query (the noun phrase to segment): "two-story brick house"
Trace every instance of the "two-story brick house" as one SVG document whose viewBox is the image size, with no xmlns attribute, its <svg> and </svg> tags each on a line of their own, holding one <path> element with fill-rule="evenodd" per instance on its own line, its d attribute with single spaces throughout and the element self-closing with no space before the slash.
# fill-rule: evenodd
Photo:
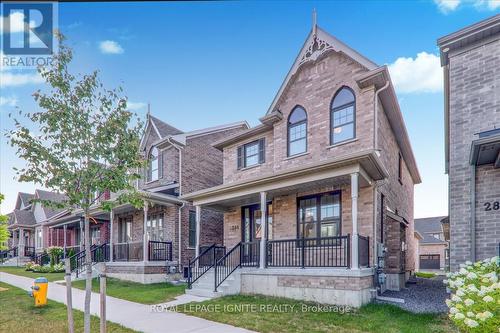
<svg viewBox="0 0 500 333">
<path fill-rule="evenodd" d="M 105 212 L 96 206 L 92 213 L 91 234 L 93 246 L 107 246 L 108 255 L 107 272 L 109 276 L 145 283 L 164 281 L 166 276 L 171 279 L 176 279 L 194 255 L 196 229 L 194 206 L 178 197 L 182 194 L 222 184 L 222 152 L 211 145 L 225 137 L 234 135 L 248 128 L 247 122 L 239 122 L 187 132 L 179 130 L 148 113 L 145 132 L 140 145 L 141 152 L 148 161 L 148 166 L 143 172 L 143 177 L 135 184 L 145 202 L 144 209 L 137 209 L 129 204 L 121 205 L 114 208 L 111 213 Z M 50 229 L 67 230 L 69 236 L 64 239 L 64 247 L 75 246 L 83 247 L 83 234 L 82 212 L 63 213 L 45 223 Z M 223 217 L 221 213 L 203 209 L 201 213 L 204 219 L 201 234 L 201 246 L 208 246 L 222 243 Z M 114 193 L 105 193 L 102 199 L 113 200 Z"/>
<path fill-rule="evenodd" d="M 358 305 L 367 303 L 373 296 L 376 267 L 380 268 L 381 289 L 400 289 L 413 268 L 414 258 L 413 190 L 420 178 L 403 119 L 387 68 L 377 65 L 315 25 L 310 33 L 266 114 L 260 120 L 260 125 L 219 141 L 213 145 L 224 153 L 224 181 L 222 185 L 183 195 L 183 199 L 192 201 L 198 212 L 207 207 L 224 213 L 224 244 L 227 254 L 213 263 L 208 258 L 214 255 L 210 250 L 198 254 L 198 261 L 193 262 L 190 293 L 214 296 L 237 292 L 289 297 L 326 303 Z M 197 224 L 205 223 L 202 215 L 197 214 Z M 388 252 L 383 252 L 378 243 L 383 243 Z"/>
<path fill-rule="evenodd" d="M 500 241 L 500 14 L 438 39 L 441 55 L 441 64 L 444 70 L 445 114 L 445 147 L 446 171 L 449 177 L 450 266 L 453 271 L 463 262 L 480 260 L 497 255 Z"/>
</svg>

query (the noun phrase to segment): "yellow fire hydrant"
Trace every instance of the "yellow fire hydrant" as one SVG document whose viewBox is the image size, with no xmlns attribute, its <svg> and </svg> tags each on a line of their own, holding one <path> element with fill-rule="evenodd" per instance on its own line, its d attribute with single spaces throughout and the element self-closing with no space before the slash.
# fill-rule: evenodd
<svg viewBox="0 0 500 333">
<path fill-rule="evenodd" d="M 36 307 L 40 307 L 46 305 L 47 303 L 48 280 L 44 277 L 40 277 L 35 279 L 34 284 L 31 288 L 30 296 L 34 298 Z"/>
</svg>

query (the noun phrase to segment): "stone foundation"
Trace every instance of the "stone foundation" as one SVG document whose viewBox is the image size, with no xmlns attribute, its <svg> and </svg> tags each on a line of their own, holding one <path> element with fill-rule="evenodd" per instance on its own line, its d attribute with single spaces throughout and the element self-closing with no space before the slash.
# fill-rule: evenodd
<svg viewBox="0 0 500 333">
<path fill-rule="evenodd" d="M 350 270 L 346 269 L 291 269 L 263 269 L 265 270 L 253 269 L 249 270 L 245 269 L 241 270 L 241 293 L 246 294 L 258 294 L 277 297 L 284 297 L 298 300 L 314 302 L 323 304 L 344 305 L 355 307 L 359 307 L 372 301 L 373 277 L 373 269 Z"/>
<path fill-rule="evenodd" d="M 174 261 L 165 263 L 166 262 L 144 262 L 108 262 L 106 265 L 108 277 L 145 284 L 157 283 L 178 280 L 181 278 L 181 274 L 177 270 L 177 262 Z"/>
</svg>

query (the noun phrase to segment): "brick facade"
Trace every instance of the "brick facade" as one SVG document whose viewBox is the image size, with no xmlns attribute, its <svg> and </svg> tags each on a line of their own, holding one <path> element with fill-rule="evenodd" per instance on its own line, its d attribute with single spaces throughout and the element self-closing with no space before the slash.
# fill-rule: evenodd
<svg viewBox="0 0 500 333">
<path fill-rule="evenodd" d="M 478 260 L 493 256 L 498 252 L 497 246 L 500 241 L 500 210 L 485 211 L 485 201 L 500 201 L 500 169 L 494 169 L 490 166 L 481 166 L 476 170 L 475 202 L 476 234 L 471 236 L 470 232 L 471 214 L 471 190 L 472 168 L 469 163 L 469 159 L 472 141 L 478 139 L 478 133 L 500 127 L 500 95 L 497 90 L 500 85 L 500 40 L 498 32 L 497 34 L 470 46 L 453 51 L 449 55 L 449 163 L 448 167 L 449 179 L 450 248 L 450 262 L 452 270 L 457 269 L 459 264 L 472 259 L 471 237 L 475 237 L 476 243 L 476 259 Z"/>
</svg>

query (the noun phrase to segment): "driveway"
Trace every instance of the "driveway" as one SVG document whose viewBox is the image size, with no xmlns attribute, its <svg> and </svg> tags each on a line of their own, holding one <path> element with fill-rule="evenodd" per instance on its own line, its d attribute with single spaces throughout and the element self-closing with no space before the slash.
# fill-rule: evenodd
<svg viewBox="0 0 500 333">
<path fill-rule="evenodd" d="M 156 312 L 152 311 L 152 306 L 131 302 L 108 296 L 106 298 L 107 320 L 141 332 L 150 333 L 166 332 L 181 333 L 250 333 L 251 331 L 182 314 L 173 312 Z M 0 271 L 0 281 L 20 288 L 28 291 L 32 285 L 33 279 L 6 273 Z M 66 287 L 55 283 L 49 283 L 48 292 L 48 298 L 57 302 L 66 304 Z M 83 311 L 85 291 L 73 288 L 72 299 L 73 297 L 73 308 Z M 99 317 L 99 294 L 92 292 L 91 305 L 91 313 Z"/>
<path fill-rule="evenodd" d="M 400 291 L 386 291 L 381 296 L 399 298 L 404 299 L 405 303 L 389 303 L 400 307 L 411 312 L 418 313 L 444 313 L 448 311 L 445 301 L 448 297 L 445 286 L 442 282 L 444 278 L 443 276 L 438 276 L 430 279 L 424 278 L 416 278 L 416 284 L 407 284 L 405 288 Z"/>
</svg>

